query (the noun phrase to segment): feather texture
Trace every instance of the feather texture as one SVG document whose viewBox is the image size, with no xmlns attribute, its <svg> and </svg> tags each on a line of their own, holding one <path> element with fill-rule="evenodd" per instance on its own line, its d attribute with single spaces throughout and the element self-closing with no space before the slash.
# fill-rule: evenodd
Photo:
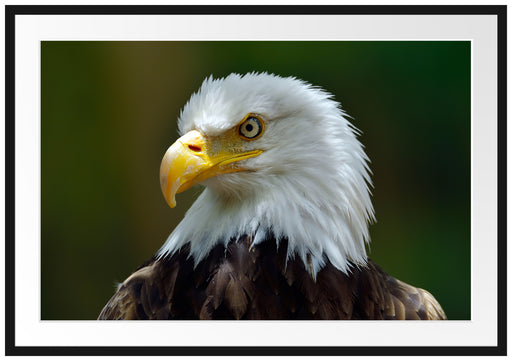
<svg viewBox="0 0 512 361">
<path fill-rule="evenodd" d="M 446 318 L 442 308 L 432 295 L 425 290 L 408 285 L 388 275 L 370 260 L 365 266 L 352 267 L 350 277 L 328 262 L 314 280 L 300 259 L 290 259 L 286 264 L 286 270 L 282 267 L 287 257 L 287 242 L 283 239 L 278 250 L 276 239 L 271 237 L 251 248 L 249 238 L 230 242 L 225 250 L 223 245 L 217 245 L 195 268 L 187 247 L 166 259 L 153 258 L 125 281 L 104 308 L 98 319 L 288 319 L 311 319 L 328 320 L 351 319 L 384 319 L 388 320 L 419 319 L 430 320 Z M 202 281 L 196 284 L 193 280 L 198 278 Z M 204 270 L 211 270 L 204 274 Z"/>
</svg>

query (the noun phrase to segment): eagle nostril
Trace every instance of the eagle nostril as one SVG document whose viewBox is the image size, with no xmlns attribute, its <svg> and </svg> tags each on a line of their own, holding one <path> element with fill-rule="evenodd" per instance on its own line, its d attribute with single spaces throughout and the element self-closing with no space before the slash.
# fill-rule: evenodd
<svg viewBox="0 0 512 361">
<path fill-rule="evenodd" d="M 201 151 L 201 147 L 200 147 L 193 145 L 189 145 L 191 144 L 187 145 L 190 150 L 194 152 L 199 152 Z"/>
</svg>

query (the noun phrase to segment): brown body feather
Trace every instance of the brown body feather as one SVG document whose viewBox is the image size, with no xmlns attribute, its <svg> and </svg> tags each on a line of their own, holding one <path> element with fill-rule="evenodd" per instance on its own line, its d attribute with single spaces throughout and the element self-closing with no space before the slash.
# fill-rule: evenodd
<svg viewBox="0 0 512 361">
<path fill-rule="evenodd" d="M 351 319 L 382 319 L 387 320 L 420 319 L 424 320 L 447 319 L 441 307 L 429 292 L 406 284 L 388 275 L 369 259 L 367 266 L 353 268 L 351 274 L 347 276 L 329 263 L 318 274 L 315 282 L 300 259 L 291 259 L 286 262 L 286 242 L 281 241 L 278 248 L 275 239 L 269 239 L 250 249 L 248 239 L 231 243 L 226 247 L 218 245 L 194 269 L 194 263 L 186 248 L 166 259 L 152 259 L 131 275 L 120 287 L 101 312 L 99 319 L 249 319 L 257 320 L 304 319 L 330 320 Z"/>
</svg>

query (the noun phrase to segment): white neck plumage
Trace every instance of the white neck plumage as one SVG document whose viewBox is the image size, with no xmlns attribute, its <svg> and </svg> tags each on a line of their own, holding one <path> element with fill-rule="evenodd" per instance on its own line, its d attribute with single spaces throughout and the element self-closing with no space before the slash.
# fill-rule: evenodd
<svg viewBox="0 0 512 361">
<path fill-rule="evenodd" d="M 227 244 L 231 240 L 250 235 L 254 245 L 264 241 L 270 233 L 278 241 L 284 238 L 288 239 L 288 259 L 299 257 L 314 279 L 327 260 L 344 273 L 348 274 L 351 264 L 364 264 L 367 260 L 365 245 L 369 240 L 368 223 L 373 217 L 373 210 L 364 177 L 365 172 L 344 172 L 343 177 L 336 173 L 302 177 L 298 174 L 290 178 L 274 177 L 266 177 L 265 182 L 266 188 L 259 191 L 240 194 L 228 190 L 231 178 L 235 181 L 240 182 L 240 175 L 223 175 L 222 184 L 214 178 L 188 211 L 182 221 L 172 233 L 158 253 L 159 258 L 171 255 L 186 244 L 190 242 L 190 251 L 196 265 L 209 254 L 210 250 L 217 244 Z M 325 191 L 329 191 L 329 197 L 325 197 Z"/>
</svg>

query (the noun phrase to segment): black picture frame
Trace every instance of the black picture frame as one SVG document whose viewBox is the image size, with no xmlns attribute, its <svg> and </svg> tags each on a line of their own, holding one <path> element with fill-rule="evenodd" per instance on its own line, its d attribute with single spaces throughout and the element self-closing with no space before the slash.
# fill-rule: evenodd
<svg viewBox="0 0 512 361">
<path fill-rule="evenodd" d="M 507 250 L 507 227 L 506 222 L 507 208 L 507 126 L 506 121 L 507 103 L 507 6 L 460 6 L 456 5 L 438 6 L 425 5 L 417 6 L 386 5 L 376 6 L 352 6 L 324 5 L 290 6 L 286 5 L 264 6 L 255 5 L 241 6 L 222 5 L 210 6 L 172 6 L 150 5 L 121 6 L 111 5 L 106 6 L 88 5 L 64 6 L 58 5 L 46 6 L 5 6 L 5 166 L 5 223 L 6 227 L 5 240 L 5 351 L 6 355 L 43 355 L 47 356 L 80 355 L 88 356 L 97 355 L 140 356 L 144 355 L 231 356 L 245 355 L 258 356 L 276 355 L 281 356 L 312 356 L 317 355 L 328 356 L 351 355 L 371 356 L 378 355 L 394 356 L 417 355 L 506 355 L 507 351 L 507 294 L 507 276 L 506 272 Z M 498 172 L 498 250 L 497 254 L 498 266 L 498 288 L 497 347 L 458 347 L 454 346 L 432 347 L 260 347 L 88 347 L 16 346 L 15 333 L 15 225 L 14 210 L 16 206 L 15 199 L 15 85 L 15 24 L 17 15 L 42 15 L 45 14 L 81 15 L 102 14 L 176 14 L 230 15 L 253 14 L 291 14 L 316 15 L 328 14 L 417 15 L 451 14 L 480 15 L 497 15 L 498 63 L 498 132 L 497 136 Z"/>
</svg>

